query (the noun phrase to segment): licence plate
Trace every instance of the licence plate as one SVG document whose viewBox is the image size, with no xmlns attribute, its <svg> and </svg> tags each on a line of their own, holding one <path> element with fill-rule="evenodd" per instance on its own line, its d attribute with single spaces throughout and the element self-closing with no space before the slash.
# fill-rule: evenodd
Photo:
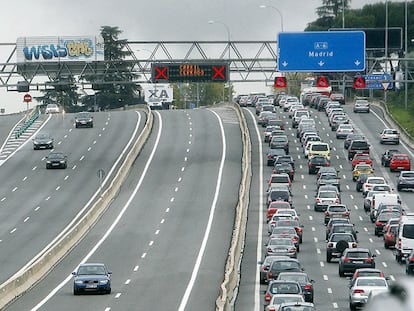
<svg viewBox="0 0 414 311">
<path fill-rule="evenodd" d="M 364 262 L 362 261 L 354 261 L 355 264 L 362 264 Z"/>
<path fill-rule="evenodd" d="M 88 284 L 87 283 L 86 288 L 97 288 L 97 285 L 95 284 Z"/>
</svg>

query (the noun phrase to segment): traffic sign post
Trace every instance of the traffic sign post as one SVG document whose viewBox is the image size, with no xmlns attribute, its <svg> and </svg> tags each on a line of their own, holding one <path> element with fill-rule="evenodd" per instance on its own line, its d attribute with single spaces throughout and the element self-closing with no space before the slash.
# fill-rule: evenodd
<svg viewBox="0 0 414 311">
<path fill-rule="evenodd" d="M 366 83 L 365 88 L 368 89 L 388 90 L 392 90 L 394 86 L 394 84 L 392 81 L 393 79 L 391 74 L 371 74 L 369 75 L 364 75 L 364 78 Z"/>
<path fill-rule="evenodd" d="M 363 76 L 359 76 L 354 78 L 354 83 L 353 85 L 354 89 L 365 89 L 366 85 L 365 78 Z"/>
<path fill-rule="evenodd" d="M 32 96 L 28 93 L 27 93 L 23 96 L 23 100 L 26 104 L 26 112 L 28 118 L 29 104 L 32 100 Z"/>
<path fill-rule="evenodd" d="M 295 33 L 283 32 L 278 34 L 278 58 L 277 60 L 278 70 L 282 72 L 334 72 L 365 71 L 365 33 L 362 31 L 326 31 L 324 32 L 299 32 Z"/>
</svg>

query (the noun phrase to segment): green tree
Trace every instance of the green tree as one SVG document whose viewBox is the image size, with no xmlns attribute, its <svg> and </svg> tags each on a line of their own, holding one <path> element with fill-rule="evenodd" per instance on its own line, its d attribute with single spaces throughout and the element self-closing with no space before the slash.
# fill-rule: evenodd
<svg viewBox="0 0 414 311">
<path fill-rule="evenodd" d="M 127 43 L 127 39 L 118 39 L 122 31 L 117 27 L 101 26 L 101 35 L 104 41 L 104 68 L 100 70 L 100 74 L 84 77 L 95 86 L 96 91 L 96 95 L 87 96 L 83 98 L 83 105 L 88 106 L 96 103 L 102 109 L 112 109 L 135 103 L 140 86 L 133 82 L 138 75 L 132 72 L 132 63 L 124 59 L 132 55 L 132 52 L 126 49 Z"/>
</svg>

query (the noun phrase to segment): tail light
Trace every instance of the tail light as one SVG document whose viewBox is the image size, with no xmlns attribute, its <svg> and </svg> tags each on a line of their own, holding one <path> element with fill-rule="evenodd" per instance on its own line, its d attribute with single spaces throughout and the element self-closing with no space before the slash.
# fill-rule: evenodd
<svg viewBox="0 0 414 311">
<path fill-rule="evenodd" d="M 342 260 L 345 262 L 350 262 L 350 258 L 346 257 Z"/>
<path fill-rule="evenodd" d="M 271 247 L 267 248 L 267 252 L 271 252 L 273 250 L 270 248 Z"/>
<path fill-rule="evenodd" d="M 269 271 L 268 274 L 268 279 L 272 279 L 273 277 L 273 275 L 272 271 Z"/>
<path fill-rule="evenodd" d="M 345 216 L 350 216 L 350 212 L 348 210 L 346 213 L 345 211 Z"/>
<path fill-rule="evenodd" d="M 289 251 L 289 253 L 295 253 L 296 252 L 296 248 L 294 247 L 292 247 Z"/>
<path fill-rule="evenodd" d="M 265 300 L 266 302 L 270 302 L 271 298 L 271 295 L 268 293 L 266 293 L 265 296 Z"/>
<path fill-rule="evenodd" d="M 354 289 L 353 292 L 353 294 L 360 294 L 364 293 L 364 290 L 362 289 Z"/>
<path fill-rule="evenodd" d="M 268 157 L 268 159 L 272 159 L 273 157 L 273 156 L 269 154 Z"/>
<path fill-rule="evenodd" d="M 327 162 L 326 166 L 329 167 L 330 166 L 330 162 Z"/>
<path fill-rule="evenodd" d="M 339 204 L 340 202 L 339 198 L 336 198 L 335 203 Z"/>
<path fill-rule="evenodd" d="M 401 239 L 399 239 L 397 244 L 397 248 L 401 249 L 402 245 L 402 243 Z"/>
<path fill-rule="evenodd" d="M 377 227 L 379 227 L 383 224 L 379 221 L 378 221 L 375 223 Z"/>
<path fill-rule="evenodd" d="M 293 243 L 297 243 L 298 239 L 299 238 L 295 236 L 295 237 L 292 238 Z"/>
<path fill-rule="evenodd" d="M 311 290 L 312 288 L 312 284 L 306 284 L 304 288 L 306 290 Z"/>
<path fill-rule="evenodd" d="M 414 262 L 414 257 L 410 257 L 409 260 L 410 262 Z"/>
<path fill-rule="evenodd" d="M 273 306 L 272 306 L 267 309 L 270 311 L 276 311 L 275 307 Z"/>
<path fill-rule="evenodd" d="M 352 248 L 357 248 L 357 243 L 353 242 L 352 244 Z"/>
<path fill-rule="evenodd" d="M 329 216 L 329 212 L 327 211 L 326 210 L 324 214 L 326 215 L 324 216 Z"/>
<path fill-rule="evenodd" d="M 296 229 L 297 233 L 301 233 L 302 232 L 302 228 L 297 227 Z"/>
<path fill-rule="evenodd" d="M 316 203 L 321 203 L 321 201 L 318 197 L 316 200 Z"/>
<path fill-rule="evenodd" d="M 333 243 L 328 243 L 327 247 L 329 248 L 333 248 Z"/>
<path fill-rule="evenodd" d="M 367 258 L 366 261 L 365 259 L 366 263 L 372 263 L 373 262 L 373 258 L 369 257 L 371 258 Z"/>
</svg>

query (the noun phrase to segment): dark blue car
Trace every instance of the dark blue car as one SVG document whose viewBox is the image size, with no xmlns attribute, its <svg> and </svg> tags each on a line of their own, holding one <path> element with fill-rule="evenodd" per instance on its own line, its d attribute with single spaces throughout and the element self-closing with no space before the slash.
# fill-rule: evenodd
<svg viewBox="0 0 414 311">
<path fill-rule="evenodd" d="M 86 263 L 79 265 L 78 270 L 71 273 L 74 275 L 74 284 L 73 291 L 74 295 L 78 295 L 82 292 L 100 292 L 108 294 L 112 293 L 111 292 L 111 275 L 113 273 L 109 271 L 103 263 Z"/>
</svg>

